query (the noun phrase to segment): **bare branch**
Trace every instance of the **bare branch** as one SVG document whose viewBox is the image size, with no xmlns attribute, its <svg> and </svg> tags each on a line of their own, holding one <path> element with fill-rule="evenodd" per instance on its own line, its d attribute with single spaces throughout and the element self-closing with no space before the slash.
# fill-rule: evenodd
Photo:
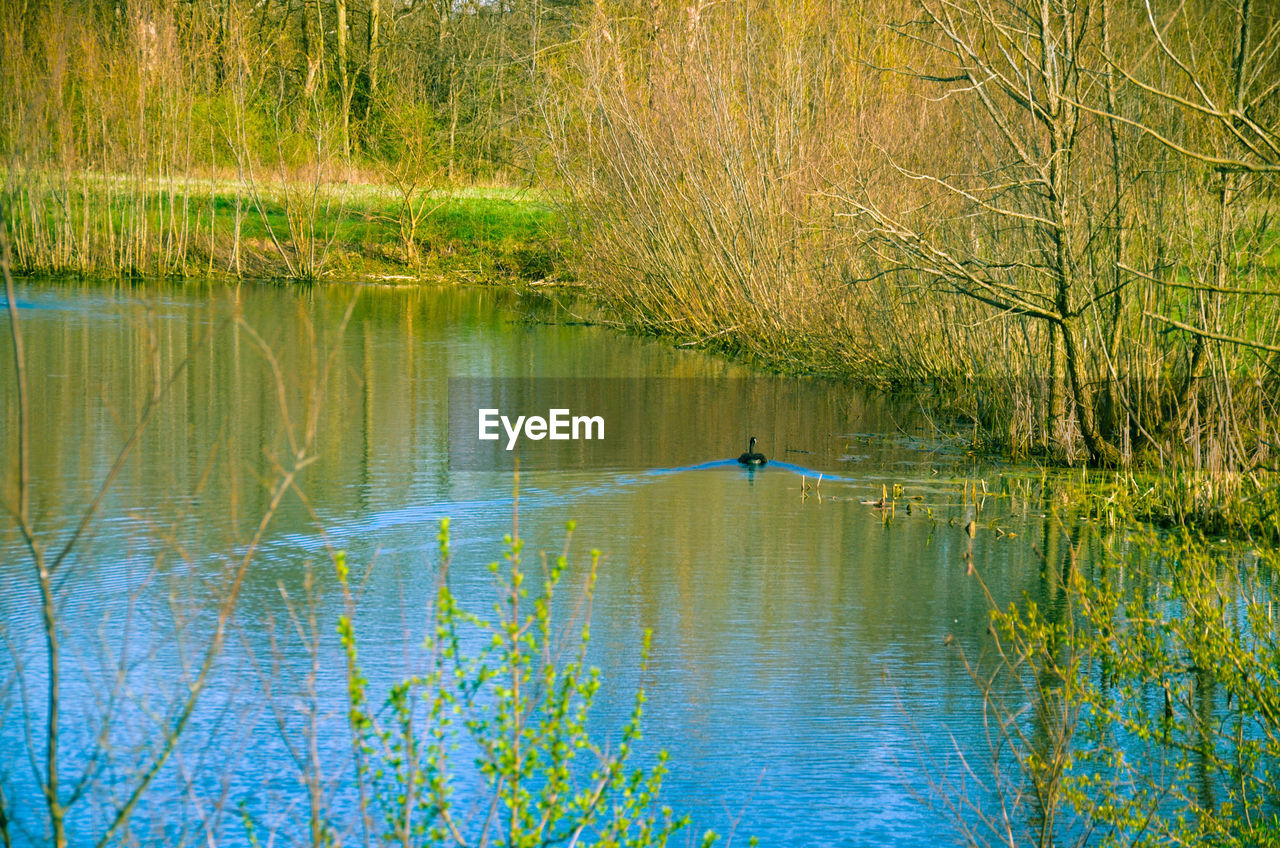
<svg viewBox="0 0 1280 848">
<path fill-rule="evenodd" d="M 1143 314 L 1157 321 L 1192 334 L 1199 337 L 1242 347 L 1274 353 L 1280 353 L 1280 345 L 1274 345 L 1205 330 L 1152 312 L 1144 310 Z"/>
</svg>

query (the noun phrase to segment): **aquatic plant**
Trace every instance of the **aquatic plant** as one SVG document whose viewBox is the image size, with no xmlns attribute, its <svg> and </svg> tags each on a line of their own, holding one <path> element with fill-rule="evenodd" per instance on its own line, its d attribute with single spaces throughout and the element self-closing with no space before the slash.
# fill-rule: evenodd
<svg viewBox="0 0 1280 848">
<path fill-rule="evenodd" d="M 1252 846 L 1280 844 L 1280 629 L 1277 625 L 1279 552 L 1271 548 L 1249 550 L 1207 542 L 1193 531 L 1158 532 L 1138 529 L 1101 533 L 1059 526 L 1063 542 L 1044 570 L 1054 589 L 1040 604 L 1029 600 L 991 612 L 991 653 L 986 659 L 965 658 L 985 697 L 990 743 L 980 756 L 967 752 L 979 780 L 965 787 L 949 786 L 939 795 L 971 845 L 1193 845 Z M 1093 559 L 1080 556 L 1085 545 L 1096 549 Z"/>
<path fill-rule="evenodd" d="M 359 660 L 354 601 L 346 558 L 340 554 L 335 561 L 347 608 L 337 624 L 347 661 L 349 722 L 355 746 L 355 773 L 364 828 L 380 844 L 540 846 L 544 845 L 663 846 L 690 822 L 659 803 L 666 753 L 647 769 L 629 765 L 639 734 L 646 693 L 638 689 L 631 714 L 613 745 L 588 733 L 588 719 L 601 682 L 598 669 L 586 665 L 591 606 L 601 553 L 593 550 L 580 595 L 568 620 L 557 624 L 553 612 L 557 591 L 566 571 L 573 524 L 568 524 L 565 550 L 555 557 L 542 556 L 540 571 L 527 572 L 522 561 L 523 541 L 514 533 L 506 537 L 504 558 L 489 565 L 498 595 L 489 617 L 464 610 L 450 588 L 450 538 L 447 518 L 438 531 L 440 566 L 426 643 L 426 668 L 392 686 L 379 706 L 373 701 Z M 646 634 L 640 670 L 647 666 L 649 639 Z M 709 846 L 717 838 L 709 831 L 700 844 Z"/>
</svg>

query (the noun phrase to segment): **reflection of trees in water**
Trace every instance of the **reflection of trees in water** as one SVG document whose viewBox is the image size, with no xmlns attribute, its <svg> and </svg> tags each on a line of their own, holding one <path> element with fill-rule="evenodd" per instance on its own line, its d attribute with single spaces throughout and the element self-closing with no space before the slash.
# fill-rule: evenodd
<svg viewBox="0 0 1280 848">
<path fill-rule="evenodd" d="M 1 245 L 13 355 L 15 480 L 10 518 L 17 540 L 3 576 L 17 596 L 38 596 L 4 628 L 6 650 L 3 725 L 6 749 L 25 753 L 0 775 L 0 838 L 7 846 L 16 837 L 60 847 L 83 843 L 102 845 L 129 840 L 136 831 L 133 817 L 156 784 L 182 768 L 183 755 L 214 744 L 214 735 L 194 729 L 210 717 L 200 708 L 236 628 L 236 610 L 248 575 L 285 498 L 294 496 L 301 471 L 312 462 L 320 409 L 332 361 L 312 352 L 306 405 L 289 405 L 285 374 L 273 348 L 231 309 L 187 323 L 169 321 L 148 304 L 119 325 L 115 345 L 84 349 L 85 359 L 74 363 L 45 333 L 28 355 L 29 328 L 20 320 L 5 240 Z M 125 571 L 123 581 L 102 586 L 103 569 L 87 558 L 103 555 L 88 543 L 99 528 L 136 504 L 128 477 L 157 444 L 153 436 L 165 417 L 173 441 L 159 447 L 188 447 L 173 428 L 192 407 L 182 399 L 205 346 L 233 331 L 266 362 L 268 395 L 279 402 L 282 444 L 263 443 L 272 465 L 260 479 L 261 510 L 247 521 L 246 532 L 221 538 L 225 558 L 182 580 L 170 571 L 198 554 L 184 539 L 171 535 L 183 516 L 167 526 L 168 514 L 143 512 L 141 532 L 111 538 L 115 544 L 138 544 L 137 552 L 108 552 L 109 564 Z M 119 435 L 93 427 L 93 411 L 67 426 L 53 393 L 28 395 L 32 375 L 63 381 L 67 365 L 84 369 L 77 377 L 109 392 L 102 404 L 118 415 Z M 57 471 L 65 438 L 86 427 L 103 452 L 87 459 L 91 472 L 69 481 Z M 178 477 L 154 479 L 161 496 L 200 499 L 214 465 L 215 441 L 199 478 L 188 488 L 171 487 Z M 90 363 L 116 369 L 114 384 L 85 368 Z M 353 303 L 332 328 L 340 338 Z M 114 590 L 96 603 L 90 595 L 105 588 Z"/>
<path fill-rule="evenodd" d="M 1277 808 L 1274 772 L 1280 761 L 1280 688 L 1274 684 L 1275 630 L 1268 612 L 1275 605 L 1275 585 L 1252 557 L 1234 548 L 1216 547 L 1183 533 L 1160 534 L 1138 528 L 1116 531 L 1050 518 L 1040 539 L 1044 566 L 1039 591 L 1016 609 L 995 613 L 993 671 L 982 675 L 980 662 L 970 666 L 982 686 L 995 735 L 985 795 L 971 791 L 954 809 L 958 819 L 966 817 L 973 844 L 1016 844 L 1083 845 L 1114 838 L 1124 845 L 1139 838 L 1185 842 L 1220 840 L 1261 845 L 1275 837 L 1268 819 Z M 1276 567 L 1273 554 L 1263 554 L 1267 570 Z"/>
<path fill-rule="evenodd" d="M 31 511 L 56 522 L 82 505 L 160 374 L 178 373 L 115 481 L 93 541 L 62 588 L 61 636 L 78 661 L 68 672 L 61 709 L 80 730 L 62 748 L 64 789 L 94 749 L 92 729 L 109 720 L 120 731 L 109 739 L 117 783 L 91 780 L 71 808 L 68 842 L 82 841 L 111 792 L 122 795 L 158 739 L 183 739 L 156 774 L 140 821 L 157 829 L 201 802 L 215 819 L 215 796 L 232 798 L 259 790 L 285 803 L 297 763 L 336 753 L 329 743 L 312 752 L 287 732 L 332 725 L 340 709 L 314 711 L 305 699 L 343 691 L 332 652 L 316 657 L 316 629 L 341 609 L 324 545 L 358 548 L 376 565 L 364 599 L 382 615 L 380 637 L 417 618 L 433 569 L 422 549 L 421 527 L 443 503 L 471 510 L 488 528 L 492 508 L 508 509 L 492 489 L 448 473 L 444 377 L 453 371 L 577 367 L 587 372 L 667 368 L 678 357 L 683 377 L 654 380 L 659 389 L 716 373 L 725 367 L 703 356 L 576 328 L 509 323 L 502 318 L 507 294 L 362 288 L 352 306 L 346 287 L 197 289 L 195 293 L 151 283 L 116 289 L 55 282 L 29 291 L 47 309 L 26 311 L 26 364 L 46 378 L 32 398 L 32 429 L 42 435 L 30 463 L 40 486 Z M 955 585 L 933 579 L 929 522 L 902 522 L 889 533 L 877 515 L 847 498 L 804 504 L 790 472 L 746 480 L 736 468 L 647 478 L 631 488 L 603 485 L 611 565 L 604 577 L 620 610 L 633 602 L 641 619 L 663 626 L 674 644 L 686 638 L 703 676 L 689 675 L 690 686 L 786 688 L 793 705 L 777 715 L 777 733 L 803 726 L 812 709 L 827 709 L 840 692 L 872 690 L 883 671 L 861 646 L 907 636 L 921 663 L 934 662 L 916 630 L 939 626 L 920 607 L 924 586 L 935 611 Z M 866 430 L 875 405 L 822 384 L 769 378 L 746 386 L 705 437 L 727 456 L 739 447 L 740 409 L 774 403 L 789 444 L 827 443 L 842 454 L 851 417 Z M 198 705 L 179 728 L 171 723 L 217 630 L 230 592 L 236 606 Z M 532 532 L 558 502 L 595 503 L 542 480 L 522 507 Z M 633 632 L 604 622 L 601 643 L 629 665 Z M 369 656 L 370 678 L 386 683 L 398 666 L 385 642 Z M 17 782 L 6 796 L 39 813 L 40 786 Z M 293 496 L 283 476 L 296 463 L 305 499 Z M 663 438 L 674 440 L 694 421 L 663 422 Z M 5 404 L 5 432 L 17 432 L 15 409 Z M 123 687 L 108 716 L 96 705 Z M 461 593 L 474 589 L 464 568 L 457 570 Z M 885 456 L 919 457 L 890 444 Z M 726 665 L 739 648 L 751 661 Z M 27 619 L 5 616 L 13 634 Z M 21 731 L 10 710 L 4 731 Z M 812 662 L 797 664 L 797 651 L 812 653 Z"/>
</svg>

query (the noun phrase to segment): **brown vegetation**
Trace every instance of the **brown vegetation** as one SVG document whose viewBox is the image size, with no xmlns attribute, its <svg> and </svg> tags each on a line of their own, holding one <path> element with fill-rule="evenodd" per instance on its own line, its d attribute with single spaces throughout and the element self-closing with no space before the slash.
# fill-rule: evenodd
<svg viewBox="0 0 1280 848">
<path fill-rule="evenodd" d="M 626 317 L 645 328 L 742 350 L 790 367 L 849 372 L 885 385 L 938 385 L 991 437 L 1012 448 L 1114 464 L 1142 458 L 1217 471 L 1258 469 L 1274 460 L 1279 319 L 1272 217 L 1277 171 L 1280 16 L 1256 3 L 1153 4 L 1084 0 L 1042 2 L 823 0 L 755 3 L 599 3 L 565 67 L 556 107 L 551 139 L 584 236 L 579 268 Z"/>
<path fill-rule="evenodd" d="M 260 231 L 280 273 L 292 278 L 314 278 L 327 264 L 336 232 L 347 220 L 352 183 L 373 174 L 399 191 L 398 218 L 408 264 L 417 264 L 422 221 L 434 207 L 425 197 L 443 181 L 504 180 L 524 169 L 534 48 L 563 18 L 556 3 L 415 2 L 410 4 L 228 0 L 213 4 L 5 2 L 0 45 L 0 165 L 16 270 L 108 274 L 244 273 L 249 229 Z"/>
</svg>

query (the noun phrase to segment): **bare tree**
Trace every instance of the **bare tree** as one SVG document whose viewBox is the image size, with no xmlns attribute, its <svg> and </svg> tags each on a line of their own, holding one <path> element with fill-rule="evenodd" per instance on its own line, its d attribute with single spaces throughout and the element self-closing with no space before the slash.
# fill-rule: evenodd
<svg viewBox="0 0 1280 848">
<path fill-rule="evenodd" d="M 136 735 L 120 707 L 133 683 L 134 662 L 127 658 L 128 644 L 118 646 L 119 656 L 107 666 L 94 726 L 78 727 L 77 737 L 93 739 L 88 750 L 67 751 L 63 732 L 72 714 L 83 720 L 85 707 L 67 702 L 66 634 L 72 626 L 63 610 L 77 584 L 76 564 L 111 491 L 170 392 L 191 366 L 191 353 L 166 370 L 162 365 L 157 339 L 146 324 L 153 363 L 148 370 L 152 377 L 135 420 L 85 506 L 73 517 L 68 531 L 58 522 L 46 528 L 32 511 L 32 497 L 39 482 L 33 478 L 29 456 L 37 446 L 32 431 L 24 339 L 15 288 L 9 268 L 6 211 L 0 206 L 0 269 L 3 273 L 16 387 L 18 429 L 16 436 L 18 475 L 4 505 L 26 550 L 26 571 L 39 598 L 41 644 L 35 655 L 13 656 L 14 681 L 24 700 L 20 714 L 32 776 L 44 801 L 38 837 L 59 848 L 72 844 L 69 824 L 74 808 L 89 805 L 102 812 L 92 833 L 77 833 L 74 840 L 105 847 L 126 833 L 142 799 L 179 750 L 233 628 L 233 619 L 245 579 L 274 518 L 288 494 L 297 490 L 299 474 L 315 459 L 313 447 L 332 356 L 325 362 L 311 405 L 295 424 L 287 412 L 284 370 L 265 341 L 235 314 L 206 325 L 191 350 L 233 322 L 254 341 L 271 371 L 287 425 L 288 451 L 276 459 L 273 476 L 267 483 L 265 505 L 248 539 L 229 560 L 220 588 L 203 617 L 206 629 L 198 646 L 188 651 L 181 636 L 188 625 L 175 615 L 174 630 L 183 669 L 165 703 L 138 707 L 154 727 L 145 739 L 120 746 L 120 735 Z M 7 844 L 14 816 L 7 796 L 0 792 L 0 836 Z M 40 695 L 41 706 L 27 705 L 32 693 Z M 159 571 L 167 554 L 159 553 L 154 566 Z M 343 318 L 344 328 L 354 301 Z"/>
</svg>

